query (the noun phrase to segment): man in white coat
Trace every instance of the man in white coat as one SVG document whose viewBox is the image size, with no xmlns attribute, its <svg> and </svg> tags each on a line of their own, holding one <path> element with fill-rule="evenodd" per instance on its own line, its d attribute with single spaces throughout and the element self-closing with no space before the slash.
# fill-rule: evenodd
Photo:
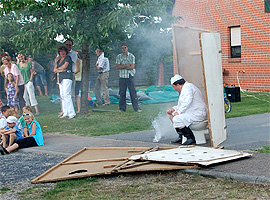
<svg viewBox="0 0 270 200">
<path fill-rule="evenodd" d="M 181 76 L 178 74 L 171 78 L 171 83 L 174 89 L 179 92 L 178 105 L 168 109 L 166 111 L 169 117 L 172 122 L 174 127 L 179 135 L 179 138 L 171 143 L 182 143 L 182 135 L 188 139 L 182 145 L 187 145 L 196 144 L 196 140 L 192 131 L 189 127 L 193 122 L 198 122 L 203 121 L 207 118 L 206 105 L 205 100 L 201 92 L 195 85 L 184 80 Z"/>
</svg>

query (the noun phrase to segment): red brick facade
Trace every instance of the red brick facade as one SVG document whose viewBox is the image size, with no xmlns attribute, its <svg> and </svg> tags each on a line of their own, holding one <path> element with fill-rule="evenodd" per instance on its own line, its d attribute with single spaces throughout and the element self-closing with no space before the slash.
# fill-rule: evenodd
<svg viewBox="0 0 270 200">
<path fill-rule="evenodd" d="M 183 17 L 184 21 L 180 21 L 179 24 L 185 26 L 201 28 L 220 32 L 221 37 L 222 57 L 223 77 L 224 83 L 228 84 L 229 86 L 234 85 L 238 86 L 238 79 L 241 89 L 253 91 L 270 91 L 270 13 L 265 12 L 264 4 L 264 0 L 176 0 L 173 12 L 173 16 L 179 16 Z M 240 25 L 241 31 L 241 58 L 231 58 L 230 45 L 230 27 Z"/>
</svg>

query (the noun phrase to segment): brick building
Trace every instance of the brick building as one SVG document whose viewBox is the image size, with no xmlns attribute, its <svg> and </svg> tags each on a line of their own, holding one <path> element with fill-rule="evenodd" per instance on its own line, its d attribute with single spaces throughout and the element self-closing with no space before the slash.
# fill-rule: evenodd
<svg viewBox="0 0 270 200">
<path fill-rule="evenodd" d="M 223 77 L 224 83 L 228 84 L 229 86 L 234 85 L 238 86 L 240 83 L 241 89 L 253 91 L 270 91 L 270 7 L 270 0 L 185 0 L 176 0 L 173 11 L 173 16 L 181 16 L 184 20 L 180 21 L 179 24 L 185 26 L 207 29 L 220 32 L 221 37 L 222 57 Z"/>
</svg>

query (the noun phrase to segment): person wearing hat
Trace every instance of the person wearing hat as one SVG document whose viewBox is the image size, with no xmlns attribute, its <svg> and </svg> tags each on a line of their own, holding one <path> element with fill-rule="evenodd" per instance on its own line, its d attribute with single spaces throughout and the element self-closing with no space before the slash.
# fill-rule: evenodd
<svg viewBox="0 0 270 200">
<path fill-rule="evenodd" d="M 14 142 L 18 141 L 18 140 L 23 138 L 22 132 L 21 131 L 16 124 L 18 120 L 17 119 L 15 116 L 9 116 L 6 121 L 7 122 L 7 126 L 3 129 L 2 129 L 0 133 L 2 137 L 1 145 L 5 148 L 7 148 L 7 146 L 11 146 Z"/>
<path fill-rule="evenodd" d="M 176 130 L 179 136 L 179 137 L 176 141 L 172 141 L 172 143 L 177 143 L 182 144 L 182 135 L 188 139 L 182 145 L 187 145 L 196 144 L 195 136 L 192 131 L 189 127 L 193 122 L 199 122 L 205 120 L 207 116 L 205 100 L 201 92 L 195 85 L 184 80 L 180 75 L 177 74 L 171 78 L 171 83 L 173 87 L 179 94 L 178 105 L 168 109 L 166 111 Z"/>
</svg>

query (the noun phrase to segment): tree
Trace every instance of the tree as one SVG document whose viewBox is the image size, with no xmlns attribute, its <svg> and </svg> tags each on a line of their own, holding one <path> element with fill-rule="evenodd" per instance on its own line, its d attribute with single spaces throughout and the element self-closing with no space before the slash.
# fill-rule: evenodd
<svg viewBox="0 0 270 200">
<path fill-rule="evenodd" d="M 14 54 L 16 51 L 17 53 L 18 47 L 12 41 L 13 37 L 18 34 L 19 34 L 20 25 L 14 19 L 14 14 L 11 13 L 10 15 L 6 16 L 0 16 L 0 44 L 1 52 L 8 52 L 12 54 Z"/>
<path fill-rule="evenodd" d="M 81 113 L 84 114 L 88 113 L 88 81 L 90 68 L 89 51 L 89 45 L 93 48 L 100 46 L 106 48 L 112 41 L 119 40 L 125 40 L 133 35 L 133 30 L 141 23 L 150 25 L 156 23 L 158 18 L 156 18 L 165 14 L 167 6 L 173 3 L 167 0 L 38 0 L 26 0 L 22 1 L 18 0 L 9 1 L 5 0 L 0 2 L 2 3 L 1 12 L 3 16 L 9 15 L 15 13 L 16 20 L 20 23 L 21 28 L 19 33 L 13 37 L 15 43 L 26 51 L 32 50 L 34 52 L 47 49 L 55 48 L 56 43 L 55 38 L 61 34 L 65 38 L 72 38 L 78 43 L 82 43 L 83 61 L 82 94 L 82 106 Z"/>
</svg>

